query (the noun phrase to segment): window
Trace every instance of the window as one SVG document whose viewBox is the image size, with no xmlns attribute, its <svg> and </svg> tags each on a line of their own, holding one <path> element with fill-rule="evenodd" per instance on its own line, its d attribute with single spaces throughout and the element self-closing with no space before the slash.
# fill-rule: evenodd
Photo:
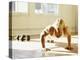
<svg viewBox="0 0 80 60">
<path fill-rule="evenodd" d="M 41 3 L 43 4 L 39 3 L 36 3 L 35 6 L 35 13 L 46 13 L 58 14 L 58 5 L 46 3 Z M 38 12 L 36 12 L 36 11 L 37 11 Z"/>
<path fill-rule="evenodd" d="M 28 12 L 28 3 L 26 2 L 17 2 L 13 1 L 15 2 L 10 2 L 10 6 L 11 4 L 10 9 L 12 12 L 18 12 L 23 13 Z"/>
<path fill-rule="evenodd" d="M 42 7 L 41 3 L 35 3 L 35 13 L 39 14 L 42 13 Z"/>
<path fill-rule="evenodd" d="M 43 11 L 46 13 L 52 13 L 57 14 L 58 10 L 57 12 L 58 8 L 57 5 L 51 4 L 43 4 Z"/>
</svg>

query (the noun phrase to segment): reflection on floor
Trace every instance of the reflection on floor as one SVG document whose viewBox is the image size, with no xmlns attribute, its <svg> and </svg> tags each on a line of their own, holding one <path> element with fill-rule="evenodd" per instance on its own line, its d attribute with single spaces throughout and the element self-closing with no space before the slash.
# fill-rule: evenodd
<svg viewBox="0 0 80 60">
<path fill-rule="evenodd" d="M 74 49 L 72 50 L 68 50 L 64 48 L 67 46 L 67 41 L 65 37 L 63 38 L 61 38 L 57 40 L 55 40 L 55 43 L 47 43 L 46 41 L 46 47 L 51 49 L 51 51 L 43 51 L 41 45 L 40 39 L 33 39 L 30 41 L 29 42 L 25 41 L 24 42 L 18 41 L 12 41 L 12 42 L 13 56 L 11 56 L 15 59 L 29 58 L 42 57 L 46 57 L 59 56 L 68 56 L 77 55 L 78 51 L 78 37 L 72 37 L 72 45 Z M 11 47 L 10 48 L 11 50 Z"/>
</svg>

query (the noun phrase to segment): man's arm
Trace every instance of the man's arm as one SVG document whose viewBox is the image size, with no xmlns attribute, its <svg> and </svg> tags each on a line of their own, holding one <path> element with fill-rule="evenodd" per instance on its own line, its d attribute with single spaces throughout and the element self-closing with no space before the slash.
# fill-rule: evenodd
<svg viewBox="0 0 80 60">
<path fill-rule="evenodd" d="M 44 33 L 41 37 L 41 40 L 42 48 L 45 48 L 45 37 L 49 34 L 44 31 Z"/>
</svg>

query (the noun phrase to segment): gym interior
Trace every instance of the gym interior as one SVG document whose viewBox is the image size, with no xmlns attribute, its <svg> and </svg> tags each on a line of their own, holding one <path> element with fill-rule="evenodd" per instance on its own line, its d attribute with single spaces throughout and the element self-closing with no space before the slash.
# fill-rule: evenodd
<svg viewBox="0 0 80 60">
<path fill-rule="evenodd" d="M 12 53 L 12 58 L 18 59 L 23 58 L 28 58 L 43 57 L 47 57 L 62 56 L 70 56 L 77 55 L 78 53 L 78 6 L 76 5 L 59 4 L 49 3 L 36 3 L 28 2 L 17 1 L 13 1 L 9 2 L 9 44 L 10 42 L 9 46 L 9 50 L 14 50 L 9 52 Z M 68 26 L 71 32 L 71 39 L 72 37 L 71 41 L 73 48 L 73 50 L 66 50 L 65 48 L 67 44 L 67 39 L 66 37 L 62 37 L 58 38 L 54 37 L 54 43 L 47 42 L 47 39 L 46 42 L 46 47 L 51 49 L 51 51 L 43 51 L 42 48 L 41 44 L 40 35 L 41 31 L 47 26 L 54 23 L 57 18 L 64 18 L 64 20 Z"/>
</svg>

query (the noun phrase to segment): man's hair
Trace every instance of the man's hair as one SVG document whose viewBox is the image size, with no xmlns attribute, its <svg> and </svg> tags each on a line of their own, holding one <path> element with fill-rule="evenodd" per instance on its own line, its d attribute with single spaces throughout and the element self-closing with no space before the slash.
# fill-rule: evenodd
<svg viewBox="0 0 80 60">
<path fill-rule="evenodd" d="M 54 31 L 55 29 L 52 25 L 49 29 L 49 31 Z"/>
</svg>

